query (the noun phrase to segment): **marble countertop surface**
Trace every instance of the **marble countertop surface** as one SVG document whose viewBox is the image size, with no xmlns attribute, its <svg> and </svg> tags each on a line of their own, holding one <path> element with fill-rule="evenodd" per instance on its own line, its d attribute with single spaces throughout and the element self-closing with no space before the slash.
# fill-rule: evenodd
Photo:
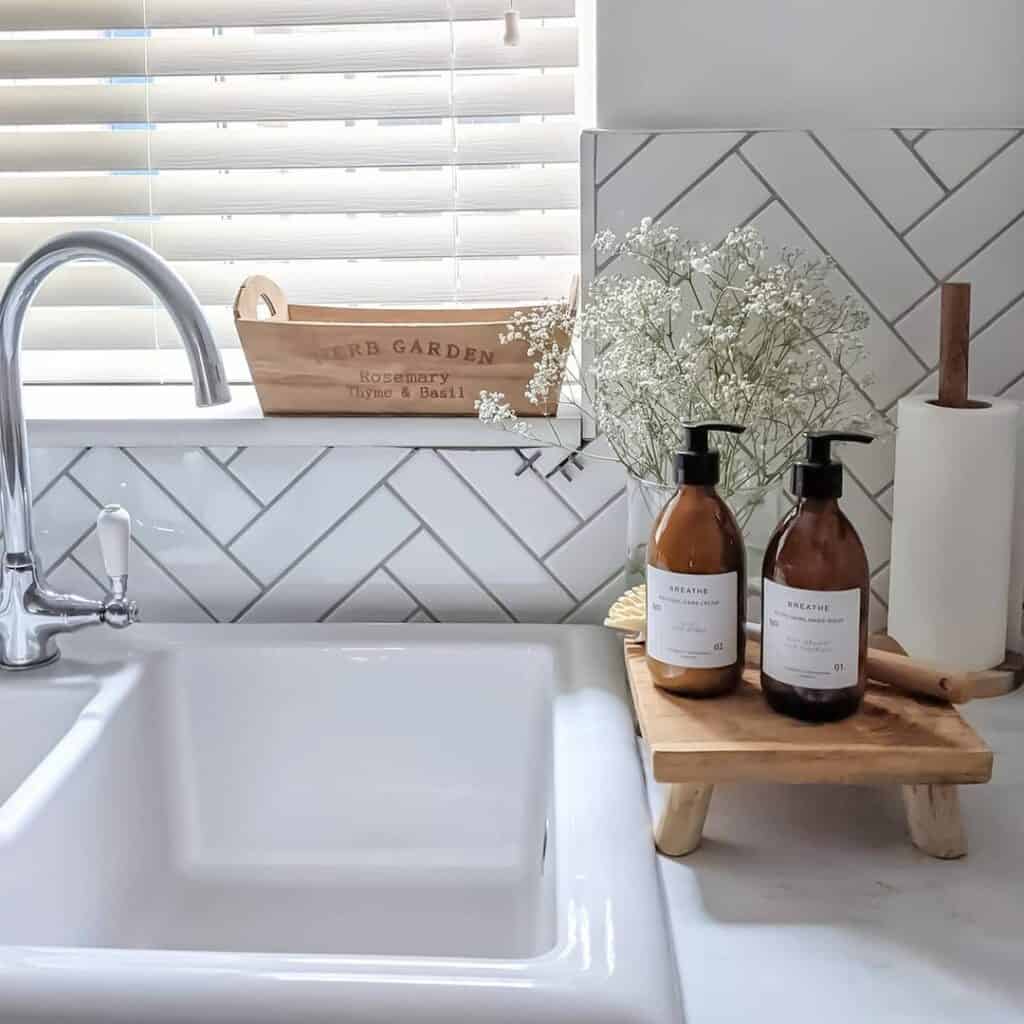
<svg viewBox="0 0 1024 1024">
<path fill-rule="evenodd" d="M 723 785 L 715 788 L 700 849 L 685 858 L 658 857 L 679 967 L 686 1024 L 711 1024 L 776 1019 L 792 1024 L 1005 1024 L 1024 1019 L 1024 690 L 1010 696 L 966 705 L 964 715 L 995 750 L 994 776 L 990 784 L 961 787 L 961 803 L 970 851 L 964 860 L 943 862 L 920 853 L 909 843 L 898 787 Z M 662 787 L 651 784 L 652 803 L 658 803 Z"/>
</svg>

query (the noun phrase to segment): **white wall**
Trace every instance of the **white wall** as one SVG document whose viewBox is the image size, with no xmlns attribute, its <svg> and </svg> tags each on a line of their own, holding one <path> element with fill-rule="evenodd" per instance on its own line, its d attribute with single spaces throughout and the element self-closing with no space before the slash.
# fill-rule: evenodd
<svg viewBox="0 0 1024 1024">
<path fill-rule="evenodd" d="M 594 0 L 596 76 L 595 124 L 600 128 L 814 127 L 823 125 L 935 127 L 1024 125 L 1024 0 Z"/>
</svg>

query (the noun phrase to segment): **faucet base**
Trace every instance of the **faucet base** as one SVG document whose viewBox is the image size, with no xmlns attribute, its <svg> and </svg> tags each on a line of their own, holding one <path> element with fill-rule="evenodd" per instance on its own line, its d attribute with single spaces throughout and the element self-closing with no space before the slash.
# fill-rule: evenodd
<svg viewBox="0 0 1024 1024">
<path fill-rule="evenodd" d="M 51 655 L 41 660 L 23 664 L 9 664 L 0 660 L 0 671 L 15 672 L 19 672 L 44 667 L 52 664 L 58 661 L 62 655 L 59 649 Z"/>
</svg>

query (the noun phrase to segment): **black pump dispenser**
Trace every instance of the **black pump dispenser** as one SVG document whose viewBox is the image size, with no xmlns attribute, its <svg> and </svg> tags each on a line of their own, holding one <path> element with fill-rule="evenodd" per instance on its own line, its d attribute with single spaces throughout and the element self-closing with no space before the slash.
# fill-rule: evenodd
<svg viewBox="0 0 1024 1024">
<path fill-rule="evenodd" d="M 708 431 L 723 431 L 738 434 L 743 433 L 746 428 L 742 425 L 706 421 L 694 423 L 684 423 L 682 429 L 683 433 L 682 448 L 676 455 L 675 468 L 676 483 L 681 484 L 704 485 L 714 486 L 719 481 L 719 451 L 708 448 Z"/>
<path fill-rule="evenodd" d="M 870 443 L 875 439 L 867 434 L 848 432 L 810 431 L 805 434 L 806 440 L 805 460 L 794 463 L 791 476 L 791 491 L 797 498 L 839 498 L 843 492 L 843 479 L 842 464 L 831 458 L 831 443 L 836 442 Z"/>
</svg>

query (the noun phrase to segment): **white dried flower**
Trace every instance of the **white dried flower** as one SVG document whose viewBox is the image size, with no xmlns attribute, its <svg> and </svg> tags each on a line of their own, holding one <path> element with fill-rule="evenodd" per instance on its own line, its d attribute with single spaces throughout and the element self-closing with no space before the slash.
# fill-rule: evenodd
<svg viewBox="0 0 1024 1024">
<path fill-rule="evenodd" d="M 744 521 L 799 453 L 806 429 L 868 427 L 884 433 L 892 426 L 863 402 L 857 388 L 870 379 L 855 375 L 865 354 L 860 336 L 869 318 L 852 297 L 838 299 L 827 286 L 833 263 L 807 260 L 799 251 L 785 249 L 777 263 L 768 264 L 765 241 L 752 226 L 731 230 L 718 248 L 681 239 L 678 229 L 645 219 L 620 240 L 611 232 L 601 232 L 594 240 L 595 250 L 620 260 L 621 272 L 604 274 L 592 284 L 576 327 L 594 354 L 587 374 L 563 342 L 573 332 L 573 314 L 566 306 L 546 307 L 516 316 L 501 341 L 523 343 L 536 371 L 525 392 L 530 403 L 553 413 L 561 391 L 588 405 L 618 460 L 639 477 L 669 483 L 682 420 L 715 418 L 743 422 L 749 429 L 742 437 L 724 436 L 718 441 L 722 460 L 721 489 Z M 500 393 L 482 393 L 477 406 L 481 419 L 523 432 L 523 426 Z"/>
</svg>

